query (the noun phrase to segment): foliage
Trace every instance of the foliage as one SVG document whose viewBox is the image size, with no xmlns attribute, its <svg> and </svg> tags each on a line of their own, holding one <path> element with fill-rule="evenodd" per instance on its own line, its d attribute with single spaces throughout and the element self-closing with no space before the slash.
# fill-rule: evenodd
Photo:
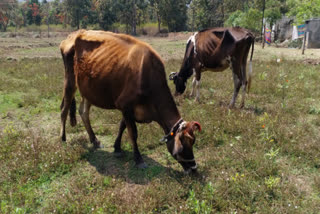
<svg viewBox="0 0 320 214">
<path fill-rule="evenodd" d="M 246 28 L 254 31 L 259 32 L 261 24 L 261 16 L 262 18 L 261 12 L 256 9 L 250 8 L 248 11 L 248 12 L 237 11 L 231 14 L 227 21 L 225 23 L 226 26 L 238 26 Z"/>
<path fill-rule="evenodd" d="M 48 25 L 53 24 L 61 24 L 75 28 L 85 28 L 89 26 L 106 30 L 117 31 L 115 26 L 120 24 L 124 26 L 124 32 L 133 35 L 137 34 L 137 27 L 141 27 L 146 23 L 157 23 L 158 32 L 161 32 L 161 27 L 167 27 L 170 32 L 197 30 L 213 27 L 226 26 L 241 26 L 254 31 L 260 31 L 261 27 L 263 0 L 134 0 L 130 1 L 124 0 L 55 0 L 49 1 L 29 0 L 17 3 L 17 0 L 4 0 L 4 5 L 8 2 L 14 2 L 15 6 L 8 9 L 0 8 L 0 28 L 4 31 L 11 25 L 17 27 L 44 23 Z M 295 0 L 266 0 L 265 18 L 271 25 L 284 15 L 297 17 L 296 23 L 301 23 L 310 18 L 320 16 L 320 0 L 309 0 L 305 1 Z"/>
<path fill-rule="evenodd" d="M 90 8 L 90 1 L 88 0 L 64 0 L 65 8 L 71 19 L 71 23 L 70 21 L 71 26 L 76 27 L 77 27 L 78 30 L 80 27 L 81 21 L 85 22 L 85 18 L 86 19 L 89 12 L 88 12 Z"/>
<path fill-rule="evenodd" d="M 197 29 L 200 30 L 206 28 L 217 26 L 222 26 L 224 21 L 223 6 L 224 8 L 223 2 L 225 1 L 219 0 L 209 0 L 211 1 L 205 0 L 193 0 L 190 6 L 191 10 L 193 10 L 192 14 L 194 21 L 195 26 L 197 26 Z"/>
<path fill-rule="evenodd" d="M 266 3 L 265 17 L 267 22 L 271 25 L 269 26 L 273 26 L 277 20 L 281 18 L 281 10 L 283 3 L 280 2 L 282 1 L 267 0 Z"/>
<path fill-rule="evenodd" d="M 162 0 L 160 6 L 159 4 L 160 9 L 160 13 L 163 18 L 164 23 L 168 25 L 168 27 L 169 31 L 173 32 L 182 31 L 186 30 L 187 12 L 186 0 Z"/>
<path fill-rule="evenodd" d="M 10 21 L 15 18 L 15 9 L 17 6 L 17 0 L 4 0 L 0 2 L 0 26 L 3 31 L 6 31 L 6 29 Z"/>
<path fill-rule="evenodd" d="M 293 16 L 296 18 L 295 21 L 296 24 L 301 24 L 305 22 L 307 20 L 313 18 L 318 18 L 320 15 L 320 0 L 302 0 L 304 1 L 298 0 L 287 0 L 288 8 L 289 8 L 288 15 L 289 16 Z"/>
</svg>

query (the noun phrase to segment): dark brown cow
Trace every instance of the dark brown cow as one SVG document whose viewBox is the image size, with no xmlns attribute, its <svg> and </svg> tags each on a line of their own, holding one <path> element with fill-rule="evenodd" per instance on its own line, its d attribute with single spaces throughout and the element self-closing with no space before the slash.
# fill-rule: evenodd
<svg viewBox="0 0 320 214">
<path fill-rule="evenodd" d="M 229 107 L 233 108 L 241 86 L 243 87 L 243 95 L 240 107 L 244 107 L 244 103 L 247 84 L 249 92 L 252 72 L 252 59 L 254 47 L 254 36 L 248 30 L 238 27 L 232 28 L 219 28 L 207 29 L 196 33 L 190 37 L 187 43 L 186 50 L 182 65 L 180 71 L 177 73 L 171 73 L 170 79 L 173 80 L 176 86 L 176 94 L 181 94 L 185 91 L 187 79 L 191 77 L 194 72 L 195 76 L 192 83 L 193 88 L 190 96 L 194 96 L 195 86 L 197 89 L 196 100 L 199 101 L 199 91 L 201 75 L 201 72 L 208 70 L 216 72 L 222 71 L 231 66 L 234 82 L 234 93 L 231 101 Z M 249 78 L 247 83 L 246 72 L 246 67 L 249 50 L 252 44 L 252 48 L 249 69 Z"/>
<path fill-rule="evenodd" d="M 89 111 L 91 105 L 106 109 L 118 109 L 122 112 L 123 118 L 120 124 L 119 132 L 114 145 L 115 151 L 118 155 L 122 153 L 121 146 L 121 136 L 126 127 L 133 145 L 134 157 L 137 166 L 141 168 L 146 167 L 138 149 L 137 142 L 137 133 L 136 122 L 147 123 L 155 121 L 161 126 L 165 133 L 164 140 L 166 142 L 168 150 L 187 172 L 196 169 L 196 164 L 193 153 L 193 145 L 195 141 L 194 130 L 201 130 L 200 124 L 196 122 L 186 122 L 182 119 L 176 106 L 167 84 L 164 66 L 158 54 L 148 45 L 130 36 L 101 31 L 87 31 L 81 30 L 72 34 L 65 40 L 60 45 L 65 67 L 65 73 L 64 96 L 61 106 L 61 120 L 62 124 L 61 133 L 62 140 L 66 141 L 65 128 L 66 119 L 70 108 L 70 113 L 71 125 L 76 125 L 75 114 L 75 104 L 74 93 L 78 87 L 82 98 L 80 105 L 79 112 L 87 130 L 90 140 L 96 148 L 100 147 L 100 143 L 97 139 L 91 127 L 89 119 Z"/>
</svg>

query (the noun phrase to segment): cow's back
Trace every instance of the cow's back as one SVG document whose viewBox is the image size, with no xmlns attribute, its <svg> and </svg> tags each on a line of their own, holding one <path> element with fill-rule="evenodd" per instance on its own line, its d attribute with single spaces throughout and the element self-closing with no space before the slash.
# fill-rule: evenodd
<svg viewBox="0 0 320 214">
<path fill-rule="evenodd" d="M 246 40 L 250 37 L 254 38 L 252 34 L 244 28 L 236 27 L 232 27 L 230 28 L 217 28 L 207 29 L 199 32 L 197 36 L 197 44 L 196 42 L 197 47 L 196 49 L 199 54 L 199 57 L 203 63 L 209 67 L 217 69 L 217 71 L 223 70 L 228 67 L 227 63 L 228 57 L 237 55 L 237 48 L 241 46 L 248 45 Z M 221 62 L 226 62 L 225 65 Z"/>
<path fill-rule="evenodd" d="M 89 100 L 92 104 L 102 108 L 116 108 L 121 109 L 128 102 L 132 102 L 137 99 L 143 91 L 143 76 L 147 76 L 143 72 L 143 67 L 150 57 L 162 63 L 161 59 L 150 46 L 130 36 L 101 31 L 81 31 L 69 39 L 71 42 L 65 43 L 68 44 L 74 42 L 74 49 L 75 53 L 74 60 L 74 69 L 77 86 L 82 96 Z"/>
</svg>

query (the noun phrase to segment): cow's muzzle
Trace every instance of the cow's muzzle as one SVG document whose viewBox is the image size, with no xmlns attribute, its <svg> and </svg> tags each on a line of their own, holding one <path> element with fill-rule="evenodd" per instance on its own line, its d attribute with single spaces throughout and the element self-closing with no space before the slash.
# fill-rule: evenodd
<svg viewBox="0 0 320 214">
<path fill-rule="evenodd" d="M 193 166 L 187 169 L 184 169 L 184 174 L 188 175 L 191 174 L 197 173 L 197 164 L 194 165 L 196 166 Z"/>
</svg>

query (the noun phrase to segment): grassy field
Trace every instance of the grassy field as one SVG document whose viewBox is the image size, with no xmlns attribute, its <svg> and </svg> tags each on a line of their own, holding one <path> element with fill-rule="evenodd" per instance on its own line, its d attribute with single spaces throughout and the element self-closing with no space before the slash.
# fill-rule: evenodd
<svg viewBox="0 0 320 214">
<path fill-rule="evenodd" d="M 230 70 L 220 73 L 207 72 L 203 74 L 201 89 L 201 103 L 197 103 L 187 95 L 190 93 L 190 80 L 185 94 L 175 100 L 184 119 L 200 121 L 203 129 L 197 136 L 194 154 L 199 167 L 197 175 L 185 176 L 181 167 L 171 156 L 164 145 L 159 140 L 164 133 L 156 123 L 138 125 L 138 144 L 144 159 L 149 167 L 143 171 L 134 167 L 132 148 L 126 133 L 122 141 L 126 156 L 120 159 L 113 156 L 113 146 L 121 116 L 120 112 L 115 110 L 104 110 L 93 107 L 90 114 L 93 128 L 105 148 L 93 151 L 81 119 L 77 114 L 78 123 L 76 127 L 67 126 L 67 142 L 61 142 L 59 137 L 60 123 L 60 113 L 59 106 L 61 101 L 64 71 L 58 48 L 61 38 L 44 39 L 9 38 L 0 40 L 0 213 L 263 213 L 318 213 L 320 209 L 320 72 L 318 63 L 320 55 L 318 50 L 307 50 L 304 56 L 300 55 L 300 50 L 269 47 L 262 49 L 257 44 L 254 56 L 253 69 L 254 76 L 251 90 L 244 109 L 235 109 L 229 110 L 227 106 L 233 93 L 232 75 Z M 178 35 L 167 38 L 140 38 L 151 44 L 165 60 L 167 74 L 178 70 L 185 50 L 186 35 Z M 173 90 L 173 85 L 170 81 L 169 86 Z"/>
</svg>

